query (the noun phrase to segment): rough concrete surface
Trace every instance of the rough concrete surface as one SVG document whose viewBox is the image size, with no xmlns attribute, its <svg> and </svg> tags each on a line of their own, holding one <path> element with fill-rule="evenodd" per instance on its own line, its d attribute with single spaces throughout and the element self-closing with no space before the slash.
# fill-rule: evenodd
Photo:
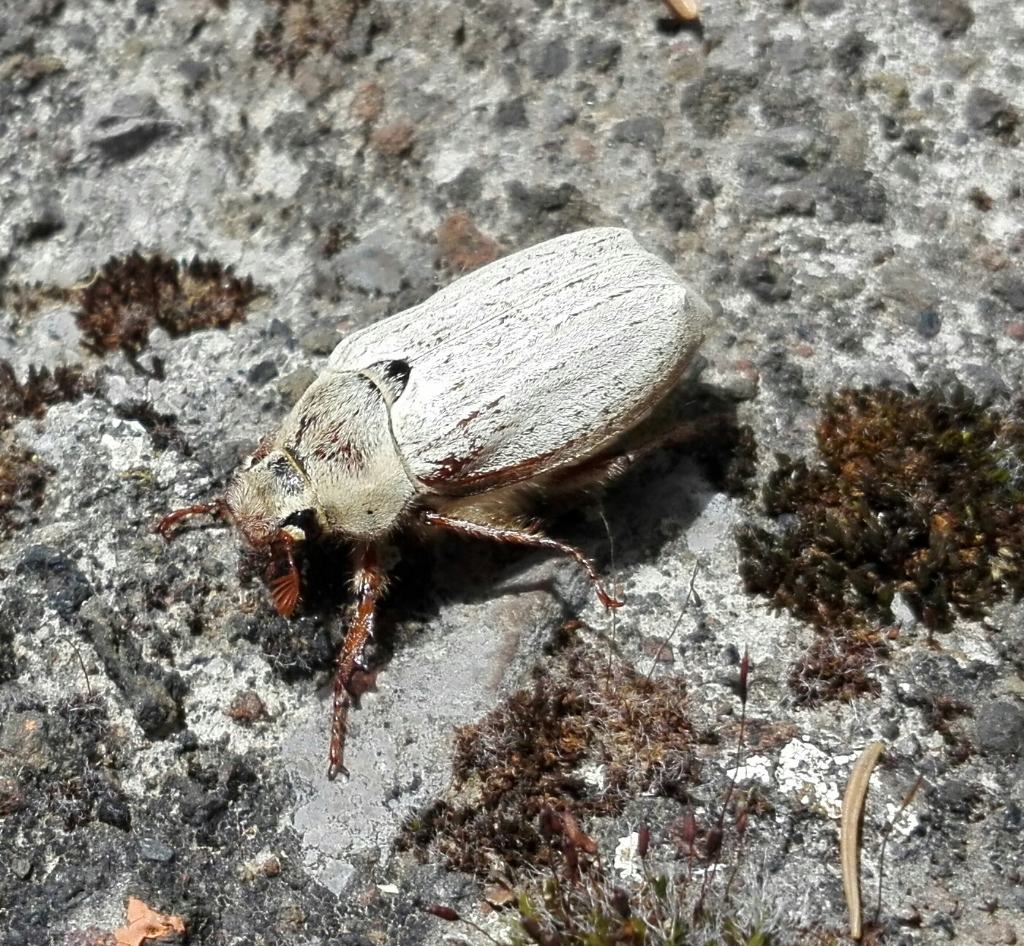
<svg viewBox="0 0 1024 946">
<path fill-rule="evenodd" d="M 647 795 L 588 825 L 623 883 L 640 877 L 630 840 L 647 820 L 663 850 L 681 813 L 712 820 L 731 774 L 765 800 L 751 816 L 734 911 L 767 918 L 779 941 L 830 942 L 846 929 L 837 844 L 839 804 L 852 760 L 876 738 L 889 747 L 872 780 L 863 829 L 865 896 L 872 919 L 882 832 L 919 774 L 925 781 L 890 835 L 878 931 L 883 943 L 1024 942 L 1024 618 L 1010 597 L 933 635 L 900 600 L 891 609 L 901 632 L 876 670 L 877 691 L 848 702 L 801 707 L 786 684 L 790 665 L 816 632 L 743 590 L 733 529 L 764 516 L 755 496 L 719 492 L 684 447 L 657 455 L 594 501 L 553 515 L 552 530 L 581 544 L 619 584 L 628 602 L 611 620 L 570 563 L 461 543 L 404 544 L 374 661 L 380 677 L 353 717 L 346 781 L 324 778 L 331 657 L 344 631 L 346 576 L 336 560 L 319 566 L 322 591 L 290 622 L 273 615 L 261 581 L 229 530 L 191 527 L 169 545 L 148 529 L 166 510 L 215 495 L 240 459 L 281 419 L 342 333 L 411 305 L 486 259 L 586 225 L 624 225 L 721 307 L 719 330 L 705 345 L 703 382 L 730 393 L 755 437 L 762 483 L 777 451 L 813 455 L 815 419 L 828 392 L 871 383 L 962 385 L 1004 411 L 1020 396 L 1024 347 L 1024 6 L 1006 1 L 701 0 L 701 23 L 681 26 L 654 0 L 381 3 L 377 0 L 27 0 L 0 8 L 0 352 L 23 381 L 31 369 L 79 366 L 99 383 L 84 395 L 11 418 L 3 443 L 46 467 L 45 486 L 16 501 L 0 537 L 0 944 L 95 943 L 124 923 L 128 896 L 185 920 L 190 944 L 440 943 L 445 936 L 484 940 L 422 911 L 442 901 L 503 937 L 515 918 L 485 911 L 480 878 L 449 870 L 438 856 L 395 849 L 402 824 L 440 798 L 450 782 L 455 727 L 480 719 L 550 657 L 558 626 L 579 617 L 593 646 L 686 685 L 699 765 L 686 802 Z M 108 258 L 133 252 L 218 261 L 260 289 L 243 322 L 181 334 L 156 326 L 140 351 L 97 351 L 78 327 L 78 294 Z M 752 664 L 747 712 L 757 733 L 736 768 L 737 664 L 745 647 Z M 937 725 L 935 705 L 958 707 Z"/>
</svg>

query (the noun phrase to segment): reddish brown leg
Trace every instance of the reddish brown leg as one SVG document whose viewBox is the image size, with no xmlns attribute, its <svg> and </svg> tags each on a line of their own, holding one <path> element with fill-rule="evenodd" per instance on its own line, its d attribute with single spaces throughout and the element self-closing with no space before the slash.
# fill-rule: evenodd
<svg viewBox="0 0 1024 946">
<path fill-rule="evenodd" d="M 352 704 L 351 682 L 355 671 L 360 668 L 362 654 L 367 642 L 373 636 L 376 618 L 376 607 L 384 589 L 386 577 L 377 560 L 376 549 L 372 546 L 358 546 L 354 552 L 354 582 L 358 599 L 355 617 L 349 628 L 344 642 L 337 657 L 333 688 L 333 704 L 329 756 L 328 778 L 332 780 L 340 773 L 347 776 L 348 772 L 343 763 L 348 711 Z"/>
<path fill-rule="evenodd" d="M 162 519 L 154 527 L 154 531 L 159 532 L 164 538 L 169 540 L 172 536 L 174 528 L 180 521 L 193 516 L 204 515 L 215 515 L 224 519 L 227 514 L 227 506 L 222 498 L 209 503 L 190 506 L 173 511 Z"/>
<path fill-rule="evenodd" d="M 541 534 L 524 530 L 501 526 L 479 524 L 468 520 L 454 518 L 432 511 L 427 511 L 423 513 L 423 520 L 430 525 L 475 538 L 484 538 L 496 541 L 556 551 L 573 558 L 584 568 L 593 585 L 598 598 L 605 608 L 611 609 L 621 607 L 623 603 L 607 592 L 592 562 L 578 549 Z"/>
</svg>

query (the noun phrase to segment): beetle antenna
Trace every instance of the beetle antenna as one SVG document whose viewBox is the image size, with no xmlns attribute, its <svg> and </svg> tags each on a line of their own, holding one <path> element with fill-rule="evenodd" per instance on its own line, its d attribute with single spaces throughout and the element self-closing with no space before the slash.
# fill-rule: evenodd
<svg viewBox="0 0 1024 946">
<path fill-rule="evenodd" d="M 158 532 L 168 541 L 172 538 L 176 525 L 184 519 L 200 515 L 213 515 L 226 522 L 230 515 L 226 501 L 222 497 L 218 497 L 212 502 L 190 506 L 178 509 L 165 516 L 153 527 L 153 531 Z"/>
</svg>

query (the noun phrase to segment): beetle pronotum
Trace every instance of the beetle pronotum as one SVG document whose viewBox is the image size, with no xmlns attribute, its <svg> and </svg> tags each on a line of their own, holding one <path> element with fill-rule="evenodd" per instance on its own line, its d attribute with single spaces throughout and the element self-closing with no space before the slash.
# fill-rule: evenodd
<svg viewBox="0 0 1024 946">
<path fill-rule="evenodd" d="M 626 229 L 594 228 L 558 237 L 499 260 L 456 281 L 423 303 L 347 336 L 281 425 L 236 471 L 223 498 L 170 513 L 156 527 L 166 538 L 187 515 L 214 514 L 231 521 L 253 547 L 270 549 L 276 573 L 269 586 L 277 612 L 288 617 L 299 601 L 300 577 L 294 554 L 302 542 L 324 536 L 351 542 L 357 608 L 338 656 L 334 680 L 328 777 L 344 771 L 343 752 L 351 685 L 387 582 L 377 549 L 397 529 L 416 526 L 559 552 L 574 558 L 587 573 L 603 606 L 619 607 L 584 553 L 530 527 L 524 517 L 539 494 L 558 494 L 609 480 L 633 458 L 623 443 L 679 380 L 710 325 L 710 308 L 662 260 L 642 249 Z"/>
</svg>

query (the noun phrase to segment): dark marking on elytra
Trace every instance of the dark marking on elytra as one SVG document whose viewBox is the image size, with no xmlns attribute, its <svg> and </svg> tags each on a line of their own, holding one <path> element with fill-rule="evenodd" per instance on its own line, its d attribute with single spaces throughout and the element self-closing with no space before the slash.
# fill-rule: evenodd
<svg viewBox="0 0 1024 946">
<path fill-rule="evenodd" d="M 456 429 L 464 429 L 482 414 L 488 414 L 495 410 L 502 401 L 502 397 L 498 397 L 481 408 L 473 411 L 464 418 L 457 422 Z"/>
</svg>

